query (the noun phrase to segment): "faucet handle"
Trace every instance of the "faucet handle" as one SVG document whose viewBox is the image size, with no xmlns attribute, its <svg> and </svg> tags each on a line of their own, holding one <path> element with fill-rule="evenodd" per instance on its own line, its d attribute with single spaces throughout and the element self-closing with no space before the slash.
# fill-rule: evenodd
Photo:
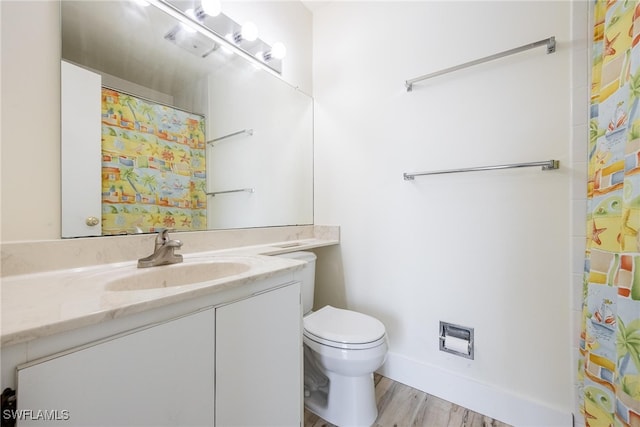
<svg viewBox="0 0 640 427">
<path fill-rule="evenodd" d="M 155 245 L 156 249 L 166 244 L 169 240 L 168 234 L 169 230 L 170 229 L 161 229 L 163 230 L 159 231 L 156 237 Z"/>
<path fill-rule="evenodd" d="M 170 229 L 163 229 L 157 234 L 155 245 L 157 250 L 159 247 L 166 246 L 177 248 L 181 247 L 184 244 L 180 240 L 176 239 L 170 239 L 168 235 Z"/>
<path fill-rule="evenodd" d="M 178 248 L 182 247 L 183 244 L 181 240 L 175 239 L 169 239 L 165 242 L 165 246 L 169 247 Z"/>
<path fill-rule="evenodd" d="M 163 241 L 167 239 L 168 231 L 170 230 L 166 229 L 162 229 L 162 230 L 158 232 L 156 239 L 158 241 Z"/>
</svg>

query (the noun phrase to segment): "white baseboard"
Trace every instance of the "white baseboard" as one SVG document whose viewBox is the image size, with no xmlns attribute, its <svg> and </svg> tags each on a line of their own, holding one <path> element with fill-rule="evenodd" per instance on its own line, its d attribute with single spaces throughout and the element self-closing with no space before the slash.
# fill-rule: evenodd
<svg viewBox="0 0 640 427">
<path fill-rule="evenodd" d="M 573 427 L 573 416 L 569 411 L 565 412 L 525 398 L 495 387 L 460 375 L 454 372 L 444 370 L 438 367 L 413 360 L 390 352 L 385 363 L 378 371 L 381 375 L 482 414 L 516 427 Z"/>
</svg>

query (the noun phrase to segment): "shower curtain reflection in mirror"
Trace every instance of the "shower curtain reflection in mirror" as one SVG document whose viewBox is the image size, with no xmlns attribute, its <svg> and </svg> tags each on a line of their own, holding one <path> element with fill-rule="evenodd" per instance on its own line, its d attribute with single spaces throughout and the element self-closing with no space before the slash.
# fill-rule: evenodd
<svg viewBox="0 0 640 427">
<path fill-rule="evenodd" d="M 152 232 L 166 228 L 178 231 L 203 230 L 207 228 L 206 209 L 207 205 L 206 190 L 205 140 L 204 117 L 152 102 L 122 92 L 102 87 L 102 234 L 107 235 Z"/>
</svg>

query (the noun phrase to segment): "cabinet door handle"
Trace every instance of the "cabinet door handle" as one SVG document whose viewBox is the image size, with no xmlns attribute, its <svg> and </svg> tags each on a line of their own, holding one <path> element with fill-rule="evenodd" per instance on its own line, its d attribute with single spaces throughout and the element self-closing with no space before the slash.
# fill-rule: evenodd
<svg viewBox="0 0 640 427">
<path fill-rule="evenodd" d="M 85 222 L 87 226 L 91 226 L 92 227 L 98 225 L 100 222 L 101 221 L 97 218 L 93 216 L 89 216 L 91 217 L 87 217 Z"/>
</svg>

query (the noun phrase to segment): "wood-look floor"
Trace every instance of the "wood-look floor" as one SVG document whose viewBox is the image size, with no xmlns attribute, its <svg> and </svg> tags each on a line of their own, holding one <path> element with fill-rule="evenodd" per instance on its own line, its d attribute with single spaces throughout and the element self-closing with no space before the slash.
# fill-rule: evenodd
<svg viewBox="0 0 640 427">
<path fill-rule="evenodd" d="M 508 425 L 420 391 L 382 376 L 374 374 L 376 400 L 379 412 L 374 427 L 509 427 Z M 305 409 L 304 427 L 337 427 Z"/>
</svg>

